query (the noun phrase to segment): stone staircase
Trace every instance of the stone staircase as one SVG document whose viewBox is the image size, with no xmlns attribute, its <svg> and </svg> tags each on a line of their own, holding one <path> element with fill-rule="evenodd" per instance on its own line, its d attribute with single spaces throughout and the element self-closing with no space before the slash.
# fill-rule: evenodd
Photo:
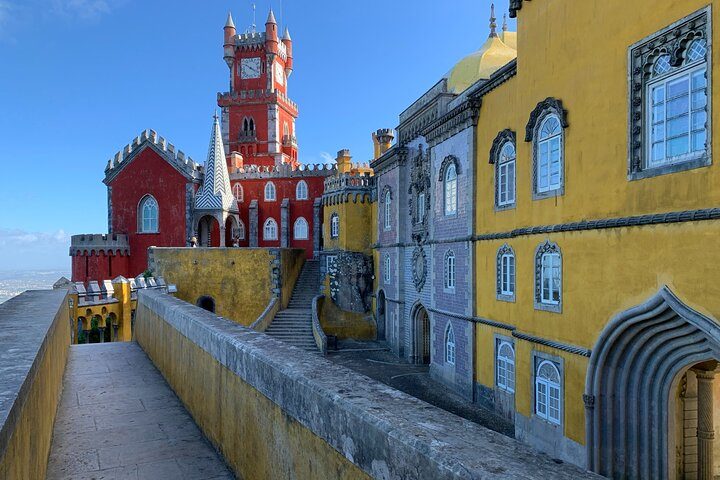
<svg viewBox="0 0 720 480">
<path fill-rule="evenodd" d="M 312 300 L 319 292 L 319 260 L 307 260 L 304 264 L 295 286 L 287 308 L 278 312 L 265 333 L 287 343 L 307 351 L 318 352 L 312 331 Z"/>
</svg>

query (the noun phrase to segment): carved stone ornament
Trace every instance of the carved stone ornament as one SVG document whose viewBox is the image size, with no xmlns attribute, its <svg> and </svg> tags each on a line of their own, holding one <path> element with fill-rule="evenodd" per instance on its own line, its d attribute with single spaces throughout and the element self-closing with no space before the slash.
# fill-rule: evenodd
<svg viewBox="0 0 720 480">
<path fill-rule="evenodd" d="M 412 258 L 412 270 L 413 282 L 418 292 L 422 291 L 426 281 L 427 273 L 427 262 L 426 255 L 422 246 L 416 246 Z"/>
<path fill-rule="evenodd" d="M 429 232 L 430 194 L 430 166 L 429 164 L 430 152 L 424 150 L 422 143 L 418 149 L 418 153 L 413 159 L 411 166 L 410 184 L 408 190 L 408 202 L 409 214 L 412 221 L 412 239 L 417 243 L 422 243 L 427 239 Z M 424 198 L 424 203 L 419 205 L 419 200 L 422 195 Z"/>
<path fill-rule="evenodd" d="M 533 140 L 536 127 L 538 124 L 540 119 L 549 114 L 554 114 L 558 117 L 563 128 L 567 128 L 569 125 L 567 119 L 567 112 L 563 107 L 562 101 L 553 97 L 549 97 L 538 103 L 534 110 L 530 114 L 529 120 L 526 126 L 525 142 L 530 142 Z"/>
</svg>

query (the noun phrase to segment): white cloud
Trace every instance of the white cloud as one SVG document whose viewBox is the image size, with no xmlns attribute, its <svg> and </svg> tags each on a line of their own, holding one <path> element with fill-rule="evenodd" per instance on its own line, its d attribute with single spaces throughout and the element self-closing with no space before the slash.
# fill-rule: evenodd
<svg viewBox="0 0 720 480">
<path fill-rule="evenodd" d="M 0 270 L 8 270 L 12 269 L 23 270 L 29 270 L 43 268 L 69 267 L 70 261 L 68 254 L 69 250 L 70 236 L 66 234 L 64 230 L 60 230 L 53 232 L 30 232 L 18 229 L 0 228 Z"/>
<path fill-rule="evenodd" d="M 335 159 L 330 153 L 323 151 L 319 154 L 323 161 L 327 163 L 334 163 L 335 161 Z"/>
<path fill-rule="evenodd" d="M 109 13 L 112 9 L 107 0 L 51 0 L 53 12 L 62 16 L 84 20 L 93 20 Z"/>
</svg>

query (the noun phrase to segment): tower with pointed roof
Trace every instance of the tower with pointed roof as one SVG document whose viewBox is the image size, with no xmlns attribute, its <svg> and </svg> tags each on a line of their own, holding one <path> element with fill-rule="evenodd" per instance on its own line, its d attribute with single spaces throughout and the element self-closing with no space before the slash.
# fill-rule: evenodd
<svg viewBox="0 0 720 480">
<path fill-rule="evenodd" d="M 295 132 L 295 121 L 298 115 L 297 105 L 288 97 L 288 82 L 293 69 L 292 39 L 287 28 L 280 39 L 278 22 L 270 9 L 263 32 L 255 31 L 254 23 L 244 32 L 238 33 L 232 15 L 229 13 L 224 29 L 224 59 L 230 70 L 229 91 L 218 94 L 218 104 L 222 111 L 222 128 L 223 140 L 230 167 L 235 168 L 252 165 L 272 167 L 287 164 L 296 167 L 298 150 Z"/>
<path fill-rule="evenodd" d="M 226 246 L 226 228 L 239 225 L 239 219 L 237 203 L 232 193 L 226 159 L 218 117 L 215 114 L 210 140 L 207 158 L 204 164 L 204 174 L 202 183 L 196 194 L 193 215 L 193 224 L 196 230 L 194 235 L 202 245 L 209 245 L 214 227 L 219 226 L 219 240 L 220 246 Z M 217 225 L 211 220 L 217 220 Z"/>
</svg>

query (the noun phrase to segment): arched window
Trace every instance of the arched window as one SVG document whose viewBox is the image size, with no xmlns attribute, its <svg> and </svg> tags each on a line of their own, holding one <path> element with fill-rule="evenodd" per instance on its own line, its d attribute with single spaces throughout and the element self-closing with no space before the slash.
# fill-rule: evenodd
<svg viewBox="0 0 720 480">
<path fill-rule="evenodd" d="M 536 150 L 536 182 L 535 189 L 536 193 L 541 194 L 550 192 L 561 189 L 563 180 L 563 128 L 560 119 L 554 114 L 548 114 L 541 123 L 538 130 Z"/>
<path fill-rule="evenodd" d="M 515 387 L 515 356 L 513 347 L 508 341 L 502 341 L 498 343 L 496 363 L 496 379 L 498 388 L 513 394 Z"/>
<path fill-rule="evenodd" d="M 455 256 L 454 252 L 450 251 L 445 254 L 444 277 L 444 288 L 447 290 L 455 290 Z"/>
<path fill-rule="evenodd" d="M 497 295 L 499 299 L 512 300 L 515 294 L 516 263 L 514 253 L 511 247 L 505 244 L 498 250 L 497 259 Z"/>
<path fill-rule="evenodd" d="M 268 218 L 264 223 L 263 238 L 265 240 L 278 240 L 278 230 L 276 221 L 272 218 Z"/>
<path fill-rule="evenodd" d="M 307 240 L 309 235 L 308 230 L 308 222 L 303 217 L 299 217 L 294 224 L 294 240 Z"/>
<path fill-rule="evenodd" d="M 339 236 L 339 217 L 337 213 L 333 213 L 331 216 L 330 227 L 330 232 L 331 238 L 338 238 Z"/>
<path fill-rule="evenodd" d="M 150 195 L 146 195 L 141 201 L 138 208 L 139 214 L 139 231 L 142 233 L 157 233 L 159 229 L 159 210 L 157 201 Z"/>
<path fill-rule="evenodd" d="M 535 265 L 535 274 L 536 278 L 535 293 L 535 307 L 539 309 L 559 312 L 562 298 L 561 285 L 562 261 L 561 253 L 559 248 L 555 243 L 546 242 L 536 250 Z"/>
<path fill-rule="evenodd" d="M 500 151 L 499 157 L 497 160 L 496 174 L 497 202 L 497 207 L 505 207 L 513 205 L 515 201 L 516 167 L 516 152 L 514 144 L 508 141 L 503 146 Z"/>
<path fill-rule="evenodd" d="M 244 223 L 240 220 L 237 226 L 233 228 L 233 238 L 235 238 L 239 240 L 245 240 L 245 230 Z"/>
<path fill-rule="evenodd" d="M 286 122 L 284 122 L 283 127 L 283 135 L 286 137 L 290 136 L 289 135 L 289 130 L 288 123 Z"/>
<path fill-rule="evenodd" d="M 456 355 L 456 347 L 454 331 L 451 323 L 448 322 L 445 332 L 445 358 L 447 363 L 451 365 L 455 365 Z"/>
<path fill-rule="evenodd" d="M 296 199 L 299 200 L 307 200 L 308 198 L 308 187 L 307 183 L 303 180 L 300 180 L 297 185 L 296 188 Z"/>
<path fill-rule="evenodd" d="M 446 168 L 444 183 L 444 196 L 445 208 L 444 206 L 445 215 L 454 215 L 457 211 L 457 169 L 455 164 L 451 164 Z"/>
<path fill-rule="evenodd" d="M 387 189 L 384 196 L 384 229 L 388 231 L 391 227 L 392 213 L 392 201 L 391 190 Z"/>
<path fill-rule="evenodd" d="M 546 360 L 540 363 L 537 368 L 535 382 L 535 412 L 537 416 L 557 425 L 561 424 L 561 388 L 560 373 L 554 363 Z"/>
<path fill-rule="evenodd" d="M 233 194 L 235 199 L 238 203 L 243 202 L 244 196 L 244 191 L 242 186 L 240 183 L 236 183 L 233 187 Z"/>
<path fill-rule="evenodd" d="M 384 281 L 386 284 L 390 283 L 391 277 L 391 258 L 389 254 L 386 254 L 384 260 L 384 270 L 383 275 Z"/>
<path fill-rule="evenodd" d="M 275 201 L 276 199 L 276 190 L 275 186 L 273 182 L 267 182 L 264 189 L 264 197 L 265 201 Z"/>
</svg>

